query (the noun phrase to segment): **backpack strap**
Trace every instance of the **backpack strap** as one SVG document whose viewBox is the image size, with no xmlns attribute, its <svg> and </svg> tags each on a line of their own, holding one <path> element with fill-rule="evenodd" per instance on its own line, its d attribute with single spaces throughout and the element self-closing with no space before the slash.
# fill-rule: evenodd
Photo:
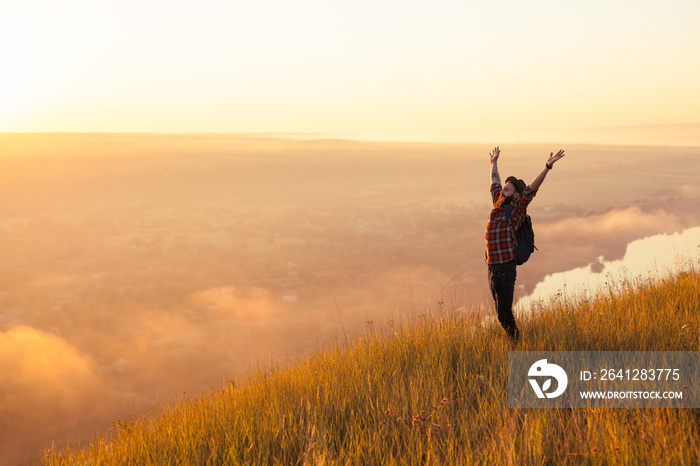
<svg viewBox="0 0 700 466">
<path fill-rule="evenodd" d="M 513 218 L 512 216 L 511 205 L 509 204 L 504 207 L 504 209 L 505 215 L 509 225 L 511 233 L 511 236 L 517 248 L 517 239 L 515 229 L 512 222 Z"/>
</svg>

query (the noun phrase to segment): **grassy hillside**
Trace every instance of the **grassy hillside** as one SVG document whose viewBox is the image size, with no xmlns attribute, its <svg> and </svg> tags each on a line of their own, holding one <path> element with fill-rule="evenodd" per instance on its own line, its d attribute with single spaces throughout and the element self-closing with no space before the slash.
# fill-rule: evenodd
<svg viewBox="0 0 700 466">
<path fill-rule="evenodd" d="M 107 435 L 81 448 L 48 452 L 43 461 L 48 464 L 392 464 L 443 463 L 558 464 L 567 463 L 700 464 L 700 411 L 689 409 L 507 409 L 507 357 L 510 347 L 499 325 L 477 323 L 468 313 L 446 310 L 428 312 L 409 321 L 368 325 L 367 334 L 348 345 L 318 352 L 305 360 L 251 376 L 206 396 L 185 398 L 151 416 L 116 423 Z M 700 272 L 693 270 L 679 272 L 667 279 L 610 282 L 598 296 L 587 300 L 557 296 L 534 313 L 520 319 L 524 340 L 516 350 L 655 350 L 700 351 Z"/>
</svg>

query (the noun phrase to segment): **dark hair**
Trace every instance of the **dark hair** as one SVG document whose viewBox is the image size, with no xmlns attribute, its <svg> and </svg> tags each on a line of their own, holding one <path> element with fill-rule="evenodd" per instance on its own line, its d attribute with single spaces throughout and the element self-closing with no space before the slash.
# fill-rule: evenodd
<svg viewBox="0 0 700 466">
<path fill-rule="evenodd" d="M 513 176 L 509 176 L 505 181 L 505 184 L 509 183 L 509 182 L 513 184 L 516 190 L 519 194 L 523 194 L 522 193 L 526 187 L 526 183 L 521 179 L 517 179 L 517 178 Z"/>
</svg>

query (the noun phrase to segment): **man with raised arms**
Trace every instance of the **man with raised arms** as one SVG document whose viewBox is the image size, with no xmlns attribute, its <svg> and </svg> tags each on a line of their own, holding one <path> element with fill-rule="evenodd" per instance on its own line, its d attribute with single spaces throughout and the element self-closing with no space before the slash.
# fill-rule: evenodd
<svg viewBox="0 0 700 466">
<path fill-rule="evenodd" d="M 515 232 L 525 218 L 528 205 L 533 199 L 549 171 L 553 169 L 553 164 L 564 156 L 563 149 L 556 153 L 551 153 L 542 171 L 527 187 L 523 180 L 511 176 L 507 178 L 502 186 L 497 164 L 501 149 L 497 147 L 490 153 L 491 167 L 491 193 L 493 205 L 486 227 L 485 236 L 486 249 L 485 260 L 488 266 L 488 274 L 490 290 L 496 307 L 499 322 L 513 342 L 518 342 L 520 335 L 512 310 L 516 274 L 516 253 Z M 508 206 L 511 212 L 510 223 L 506 212 Z"/>
</svg>

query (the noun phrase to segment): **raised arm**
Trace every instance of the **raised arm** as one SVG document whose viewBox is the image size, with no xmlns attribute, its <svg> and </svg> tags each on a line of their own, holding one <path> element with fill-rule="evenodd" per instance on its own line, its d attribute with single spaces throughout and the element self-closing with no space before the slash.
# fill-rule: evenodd
<svg viewBox="0 0 700 466">
<path fill-rule="evenodd" d="M 492 167 L 491 172 L 491 178 L 492 184 L 497 184 L 501 185 L 501 181 L 497 165 L 497 161 L 499 157 L 500 153 L 500 148 L 496 146 L 490 154 L 489 153 Z"/>
<path fill-rule="evenodd" d="M 530 187 L 533 191 L 537 191 L 541 185 L 545 178 L 548 172 L 553 168 L 553 164 L 564 156 L 564 150 L 560 150 L 555 154 L 550 152 L 550 156 L 545 165 L 545 167 L 539 175 L 530 183 Z"/>
</svg>

